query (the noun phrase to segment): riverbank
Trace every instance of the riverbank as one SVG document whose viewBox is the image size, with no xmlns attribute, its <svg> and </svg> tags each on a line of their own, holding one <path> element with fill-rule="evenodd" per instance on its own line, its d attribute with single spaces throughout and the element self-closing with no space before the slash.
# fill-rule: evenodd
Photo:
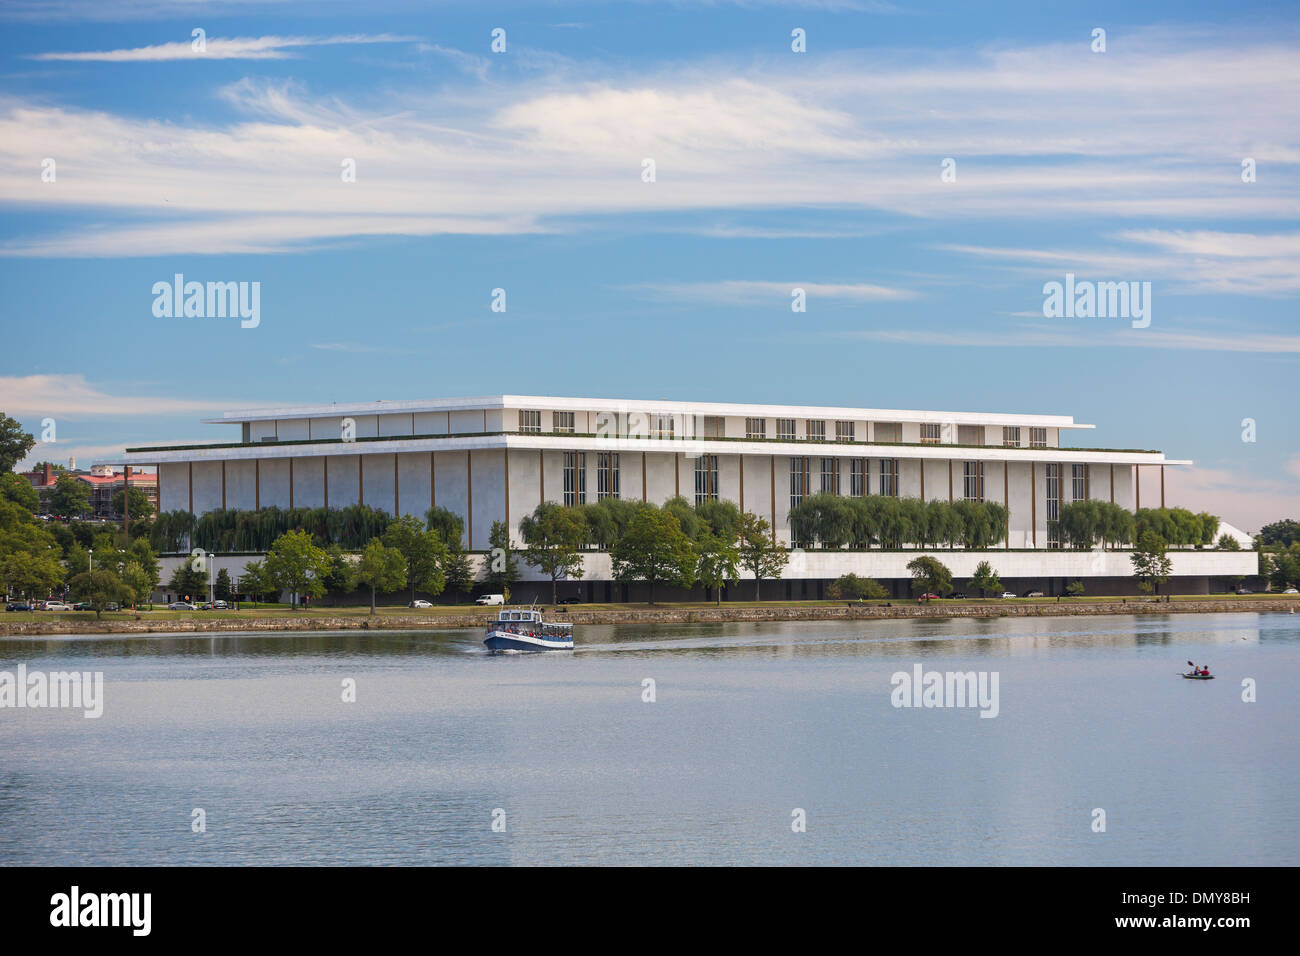
<svg viewBox="0 0 1300 956">
<path fill-rule="evenodd" d="M 797 621 L 867 620 L 909 618 L 951 618 L 1042 617 L 1251 612 L 1293 613 L 1300 604 L 1295 598 L 1257 598 L 1247 601 L 1225 598 L 1158 602 L 1151 600 L 1023 603 L 841 604 L 682 606 L 610 606 L 561 608 L 549 611 L 547 616 L 579 624 L 677 624 Z M 0 636 L 46 636 L 72 634 L 178 633 L 201 632 L 445 629 L 479 628 L 495 617 L 495 609 L 442 609 L 427 613 L 348 614 L 325 608 L 318 612 L 269 616 L 251 612 L 220 612 L 218 617 L 152 617 L 146 612 L 129 619 L 0 621 Z"/>
</svg>

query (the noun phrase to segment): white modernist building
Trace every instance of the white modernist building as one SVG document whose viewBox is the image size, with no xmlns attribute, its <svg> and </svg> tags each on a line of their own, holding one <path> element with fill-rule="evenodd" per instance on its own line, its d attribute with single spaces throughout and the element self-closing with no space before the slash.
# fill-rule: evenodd
<svg viewBox="0 0 1300 956">
<path fill-rule="evenodd" d="M 1164 468 L 1191 462 L 1168 460 L 1160 451 L 1063 447 L 1063 434 L 1094 428 L 1065 416 L 516 396 L 474 398 L 305 406 L 231 412 L 213 421 L 238 430 L 228 441 L 205 445 L 129 449 L 124 463 L 158 467 L 160 511 L 186 510 L 198 515 L 212 510 L 367 505 L 396 514 L 422 515 L 434 505 L 462 516 L 469 550 L 485 551 L 492 522 L 504 520 L 517 544 L 519 521 L 544 500 L 573 505 L 612 496 L 661 503 L 678 494 L 692 501 L 719 497 L 768 519 L 779 541 L 790 543 L 789 511 L 808 493 L 999 501 L 1010 511 L 1007 553 L 994 562 L 1005 580 L 1042 582 L 1055 589 L 1058 577 L 1131 578 L 1131 564 L 1123 552 L 1060 552 L 1048 534 L 1059 506 L 1086 497 L 1130 507 L 1163 505 Z M 785 576 L 795 597 L 847 571 L 886 580 L 907 578 L 905 564 L 915 552 L 807 552 L 795 554 Z M 1254 573 L 1253 555 L 1189 551 L 1175 554 L 1175 574 L 1189 589 L 1202 590 L 1214 577 Z M 584 595 L 602 600 L 610 577 L 608 555 L 589 555 Z M 1161 491 L 1155 500 L 1141 501 L 1136 476 L 1139 468 L 1159 470 Z M 945 560 L 960 579 L 987 553 L 952 552 Z"/>
</svg>

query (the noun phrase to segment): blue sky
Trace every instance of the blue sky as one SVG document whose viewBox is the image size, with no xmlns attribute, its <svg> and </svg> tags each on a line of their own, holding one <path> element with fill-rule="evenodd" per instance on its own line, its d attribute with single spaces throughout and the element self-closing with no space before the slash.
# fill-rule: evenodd
<svg viewBox="0 0 1300 956">
<path fill-rule="evenodd" d="M 1291 3 L 890 4 L 884 3 L 183 3 L 10 3 L 0 15 L 0 310 L 0 408 L 39 433 L 42 418 L 56 420 L 57 442 L 37 446 L 31 459 L 110 460 L 123 446 L 231 438 L 198 420 L 237 406 L 522 393 L 1070 414 L 1097 426 L 1076 444 L 1160 449 L 1197 465 L 1169 472 L 1170 501 L 1216 512 L 1244 529 L 1300 512 L 1300 329 L 1300 14 Z M 156 318 L 151 286 L 180 272 L 189 280 L 260 282 L 261 324 L 245 330 L 232 318 Z M 1151 282 L 1151 325 L 1135 329 L 1127 318 L 1044 318 L 1044 282 L 1078 280 Z M 806 289 L 807 312 L 791 312 L 792 288 Z M 506 289 L 506 312 L 490 310 L 494 288 Z M 791 51 L 794 29 L 806 32 L 806 53 Z M 493 29 L 505 30 L 506 51 L 491 51 Z M 1256 420 L 1256 442 L 1242 442 L 1245 418 Z M 941 178 L 943 159 L 955 159 L 956 181 Z M 1105 29 L 1106 51 L 1094 51 L 1093 29 Z"/>
</svg>

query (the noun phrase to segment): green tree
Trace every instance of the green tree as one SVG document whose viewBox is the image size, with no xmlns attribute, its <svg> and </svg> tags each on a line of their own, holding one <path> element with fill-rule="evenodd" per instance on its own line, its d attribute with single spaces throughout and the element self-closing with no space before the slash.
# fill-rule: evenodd
<svg viewBox="0 0 1300 956">
<path fill-rule="evenodd" d="M 300 530 L 286 532 L 276 540 L 266 554 L 265 564 L 267 573 L 274 585 L 280 589 L 290 592 L 295 607 L 300 595 L 319 597 L 325 593 L 324 578 L 329 569 L 328 556 L 323 548 L 316 545 L 308 532 Z"/>
<path fill-rule="evenodd" d="M 1079 597 L 1084 595 L 1085 591 L 1085 586 L 1082 580 L 1077 579 L 1066 586 L 1066 592 L 1067 596 L 1074 597 Z"/>
<path fill-rule="evenodd" d="M 1155 531 L 1147 530 L 1141 533 L 1131 556 L 1139 589 L 1145 593 L 1158 592 L 1159 585 L 1170 577 L 1171 570 L 1171 562 L 1167 555 L 1166 541 Z"/>
<path fill-rule="evenodd" d="M 1294 587 L 1300 584 L 1300 560 L 1294 555 L 1289 552 L 1280 552 L 1272 557 L 1269 581 L 1273 588 L 1282 591 L 1290 587 Z"/>
<path fill-rule="evenodd" d="M 761 580 L 766 579 L 778 579 L 789 561 L 789 552 L 774 541 L 768 521 L 750 512 L 744 512 L 740 520 L 738 546 L 742 566 L 755 576 L 755 601 L 761 600 Z"/>
<path fill-rule="evenodd" d="M 610 554 L 614 579 L 621 581 L 646 581 L 649 585 L 649 603 L 654 604 L 655 586 L 659 583 L 688 587 L 694 582 L 697 558 L 690 538 L 684 533 L 676 516 L 665 509 L 647 509 L 634 517 L 626 532 L 615 545 Z"/>
<path fill-rule="evenodd" d="M 185 558 L 174 572 L 168 584 L 168 588 L 175 592 L 177 599 L 193 600 L 201 598 L 206 594 L 209 580 L 209 573 L 205 566 L 196 566 L 195 558 Z"/>
<path fill-rule="evenodd" d="M 720 605 L 723 587 L 730 585 L 734 586 L 739 576 L 740 555 L 734 539 L 729 540 L 723 536 L 705 531 L 695 541 L 697 560 L 695 576 L 699 582 L 715 591 L 717 604 Z"/>
<path fill-rule="evenodd" d="M 376 591 L 392 592 L 402 588 L 407 582 L 407 562 L 401 551 L 394 547 L 386 547 L 379 538 L 372 538 L 364 550 L 357 566 L 357 579 L 370 589 L 370 615 L 376 612 Z"/>
<path fill-rule="evenodd" d="M 1264 526 L 1259 531 L 1257 539 L 1262 545 L 1277 545 L 1288 546 L 1300 540 L 1300 521 L 1293 519 L 1283 519 Z"/>
<path fill-rule="evenodd" d="M 57 480 L 53 489 L 50 493 L 50 501 L 49 505 L 51 513 L 65 517 L 81 517 L 91 513 L 89 486 L 74 476 L 70 475 L 62 475 Z"/>
<path fill-rule="evenodd" d="M 238 579 L 237 586 L 239 595 L 251 598 L 255 607 L 263 595 L 272 588 L 262 561 L 248 561 Z"/>
<path fill-rule="evenodd" d="M 987 596 L 988 592 L 993 591 L 1000 592 L 1004 589 L 998 573 L 986 559 L 978 563 L 970 583 L 971 587 L 978 588 L 982 598 Z"/>
<path fill-rule="evenodd" d="M 1216 548 L 1223 551 L 1241 551 L 1240 545 L 1236 538 L 1226 532 L 1217 537 Z"/>
<path fill-rule="evenodd" d="M 562 506 L 552 502 L 542 502 L 532 513 L 520 521 L 520 532 L 527 547 L 524 553 L 524 562 L 547 575 L 552 581 L 552 604 L 557 602 L 557 583 L 560 578 L 580 578 L 585 570 L 581 549 L 588 539 L 589 526 L 581 510 Z"/>
<path fill-rule="evenodd" d="M 140 564 L 133 560 L 127 560 L 122 566 L 120 578 L 130 593 L 129 602 L 133 607 L 149 600 L 152 594 L 154 583 L 150 576 Z"/>
<path fill-rule="evenodd" d="M 35 443 L 34 436 L 24 430 L 19 422 L 0 412 L 0 473 L 11 472 L 16 465 L 26 457 Z"/>
<path fill-rule="evenodd" d="M 913 591 L 919 594 L 944 594 L 952 590 L 952 578 L 950 570 L 933 556 L 922 555 L 909 562 L 906 567 L 913 576 L 912 587 Z"/>
<path fill-rule="evenodd" d="M 511 548 L 509 529 L 504 521 L 493 521 L 489 535 L 490 550 L 486 564 L 486 581 L 490 589 L 495 593 L 508 593 L 518 579 L 518 562 Z"/>
<path fill-rule="evenodd" d="M 96 613 L 97 619 L 101 619 L 104 606 L 111 602 L 121 604 L 129 603 L 134 597 L 132 590 L 114 570 L 100 569 L 79 574 L 69 581 L 69 590 L 74 600 L 90 602 Z"/>
<path fill-rule="evenodd" d="M 29 481 L 11 472 L 0 472 L 0 497 L 16 503 L 30 513 L 35 514 L 40 508 L 39 494 Z"/>
<path fill-rule="evenodd" d="M 883 585 L 871 578 L 863 578 L 851 573 L 846 573 L 832 582 L 828 589 L 828 596 L 834 599 L 865 599 L 876 600 L 888 597 L 888 591 Z"/>
<path fill-rule="evenodd" d="M 146 493 L 139 488 L 133 487 L 129 489 L 129 495 L 125 494 L 128 489 L 118 489 L 111 498 L 111 507 L 113 512 L 120 516 L 124 514 L 123 507 L 125 501 L 129 501 L 129 516 L 132 523 L 138 520 L 144 520 L 152 517 L 154 510 Z"/>
<path fill-rule="evenodd" d="M 228 570 L 224 567 L 219 569 L 215 579 L 214 590 L 215 598 L 219 600 L 228 601 L 232 599 L 232 590 L 231 579 Z"/>
<path fill-rule="evenodd" d="M 448 558 L 448 548 L 438 531 L 426 529 L 415 516 L 405 515 L 393 520 L 380 537 L 384 546 L 396 548 L 403 556 L 406 562 L 410 600 L 415 601 L 417 589 L 433 595 L 441 593 L 446 585 L 444 568 Z"/>
<path fill-rule="evenodd" d="M 64 570 L 57 559 L 55 549 L 50 548 L 40 552 L 21 550 L 0 555 L 0 579 L 4 584 L 6 592 L 30 598 L 52 594 L 64 579 Z"/>
<path fill-rule="evenodd" d="M 322 579 L 327 594 L 345 595 L 352 593 L 358 586 L 356 564 L 338 543 L 331 543 L 324 549 L 326 553 L 326 571 Z"/>
</svg>

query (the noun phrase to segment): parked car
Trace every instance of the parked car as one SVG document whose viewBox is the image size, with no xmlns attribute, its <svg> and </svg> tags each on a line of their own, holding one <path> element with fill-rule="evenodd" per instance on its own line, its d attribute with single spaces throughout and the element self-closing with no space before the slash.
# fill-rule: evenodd
<svg viewBox="0 0 1300 956">
<path fill-rule="evenodd" d="M 212 602 L 211 609 L 216 610 L 220 610 L 229 609 L 230 606 L 228 602 L 222 599 L 218 599 Z"/>
<path fill-rule="evenodd" d="M 1040 598 L 1044 597 L 1044 593 L 1040 591 L 1031 590 L 1025 592 L 1024 597 L 1029 598 Z"/>
<path fill-rule="evenodd" d="M 475 603 L 482 606 L 501 605 L 505 605 L 505 599 L 503 594 L 485 594 L 480 596 L 476 599 Z"/>
<path fill-rule="evenodd" d="M 197 610 L 196 606 L 187 602 L 181 601 L 176 601 L 167 605 L 168 609 L 175 610 Z"/>
<path fill-rule="evenodd" d="M 105 604 L 104 609 L 106 611 L 120 611 L 121 609 L 120 605 L 116 602 L 109 602 Z"/>
<path fill-rule="evenodd" d="M 431 602 L 421 599 L 412 600 L 408 605 L 408 607 L 418 609 L 432 608 L 433 606 Z"/>
<path fill-rule="evenodd" d="M 561 605 L 575 605 L 583 603 L 582 599 L 575 596 L 559 598 L 556 604 Z"/>
<path fill-rule="evenodd" d="M 926 593 L 918 596 L 920 600 L 936 600 L 940 598 L 939 594 L 930 593 Z"/>
<path fill-rule="evenodd" d="M 75 611 L 88 611 L 93 610 L 93 605 L 89 602 L 78 602 L 72 605 L 72 609 Z"/>
<path fill-rule="evenodd" d="M 953 592 L 946 596 L 947 599 L 963 600 L 966 599 L 966 594 L 963 592 Z"/>
<path fill-rule="evenodd" d="M 1239 587 L 1234 593 L 1238 595 L 1249 595 L 1254 593 L 1251 589 L 1243 587 Z"/>
<path fill-rule="evenodd" d="M 1003 599 L 1013 599 L 1017 597 L 1016 593 L 1005 591 L 999 596 Z"/>
<path fill-rule="evenodd" d="M 6 604 L 6 612 L 28 612 L 32 610 L 32 608 L 28 603 L 19 601 L 20 602 L 10 602 Z"/>
<path fill-rule="evenodd" d="M 1288 587 L 1280 593 L 1287 594 L 1295 594 L 1300 593 L 1295 587 Z"/>
<path fill-rule="evenodd" d="M 47 601 L 45 605 L 45 610 L 56 611 L 69 611 L 73 610 L 73 606 L 60 601 Z"/>
</svg>

